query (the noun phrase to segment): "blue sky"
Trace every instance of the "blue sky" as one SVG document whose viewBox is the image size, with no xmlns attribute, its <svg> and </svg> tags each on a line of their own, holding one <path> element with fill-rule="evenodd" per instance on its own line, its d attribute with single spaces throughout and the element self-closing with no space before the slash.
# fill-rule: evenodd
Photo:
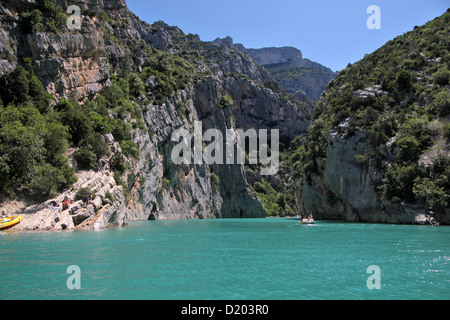
<svg viewBox="0 0 450 320">
<path fill-rule="evenodd" d="M 450 6 L 450 0 L 312 0 L 308 1 L 300 0 L 178 0 L 127 0 L 128 8 L 149 24 L 161 20 L 171 25 L 180 27 L 184 32 L 198 34 L 203 41 L 211 41 L 218 37 L 231 36 L 236 43 L 241 43 L 248 48 L 291 46 L 301 49 L 304 57 L 319 62 L 335 71 L 345 68 L 348 63 L 354 63 L 395 37 L 413 29 L 415 25 L 421 25 L 443 14 Z M 378 5 L 381 10 L 381 30 L 369 30 L 365 23 L 371 15 L 366 12 L 369 5 Z"/>
</svg>

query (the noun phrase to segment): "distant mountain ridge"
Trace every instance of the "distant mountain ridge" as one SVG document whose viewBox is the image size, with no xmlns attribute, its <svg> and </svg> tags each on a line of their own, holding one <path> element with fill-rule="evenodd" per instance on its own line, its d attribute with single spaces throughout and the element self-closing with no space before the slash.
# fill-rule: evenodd
<svg viewBox="0 0 450 320">
<path fill-rule="evenodd" d="M 218 38 L 214 42 L 234 47 L 234 48 L 247 53 L 258 63 L 265 66 L 271 75 L 284 89 L 288 93 L 294 95 L 297 99 L 302 100 L 304 93 L 309 99 L 314 101 L 318 99 L 328 83 L 336 77 L 336 73 L 330 69 L 318 63 L 308 59 L 304 59 L 301 50 L 293 47 L 272 47 L 257 49 L 247 49 L 243 44 L 235 43 L 231 37 L 227 37 L 222 39 Z"/>
</svg>

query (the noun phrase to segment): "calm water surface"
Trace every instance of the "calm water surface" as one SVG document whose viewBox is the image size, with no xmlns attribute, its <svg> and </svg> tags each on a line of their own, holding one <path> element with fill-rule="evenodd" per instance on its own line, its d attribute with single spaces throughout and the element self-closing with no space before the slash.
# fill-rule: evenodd
<svg viewBox="0 0 450 320">
<path fill-rule="evenodd" d="M 334 222 L 320 222 L 314 226 L 301 226 L 295 219 L 269 219 L 243 220 L 226 220 L 174 221 L 153 221 L 132 223 L 125 228 L 91 232 L 0 233 L 0 299 L 93 299 L 242 300 L 363 299 L 450 299 L 450 227 L 381 225 Z M 79 265 L 81 272 L 81 290 L 69 290 L 65 284 L 69 276 L 66 272 L 70 265 Z M 381 290 L 367 289 L 367 267 L 377 265 L 381 270 Z"/>
</svg>

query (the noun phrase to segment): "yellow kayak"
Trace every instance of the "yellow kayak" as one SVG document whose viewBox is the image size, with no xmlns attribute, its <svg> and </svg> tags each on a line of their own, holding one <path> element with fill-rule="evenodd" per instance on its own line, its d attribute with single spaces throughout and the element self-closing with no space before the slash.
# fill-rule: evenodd
<svg viewBox="0 0 450 320">
<path fill-rule="evenodd" d="M 6 229 L 14 226 L 19 223 L 23 218 L 20 216 L 12 216 L 14 217 L 9 217 L 1 220 L 0 223 L 0 230 Z"/>
</svg>

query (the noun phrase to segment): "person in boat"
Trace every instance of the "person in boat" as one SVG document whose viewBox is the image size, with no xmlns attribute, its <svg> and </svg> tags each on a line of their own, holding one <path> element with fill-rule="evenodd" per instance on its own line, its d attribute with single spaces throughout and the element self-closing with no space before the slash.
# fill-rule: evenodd
<svg viewBox="0 0 450 320">
<path fill-rule="evenodd" d="M 66 195 L 63 201 L 63 210 L 67 210 L 70 206 L 70 201 Z"/>
<path fill-rule="evenodd" d="M 310 220 L 314 220 L 313 216 L 311 213 L 308 218 Z"/>
</svg>

